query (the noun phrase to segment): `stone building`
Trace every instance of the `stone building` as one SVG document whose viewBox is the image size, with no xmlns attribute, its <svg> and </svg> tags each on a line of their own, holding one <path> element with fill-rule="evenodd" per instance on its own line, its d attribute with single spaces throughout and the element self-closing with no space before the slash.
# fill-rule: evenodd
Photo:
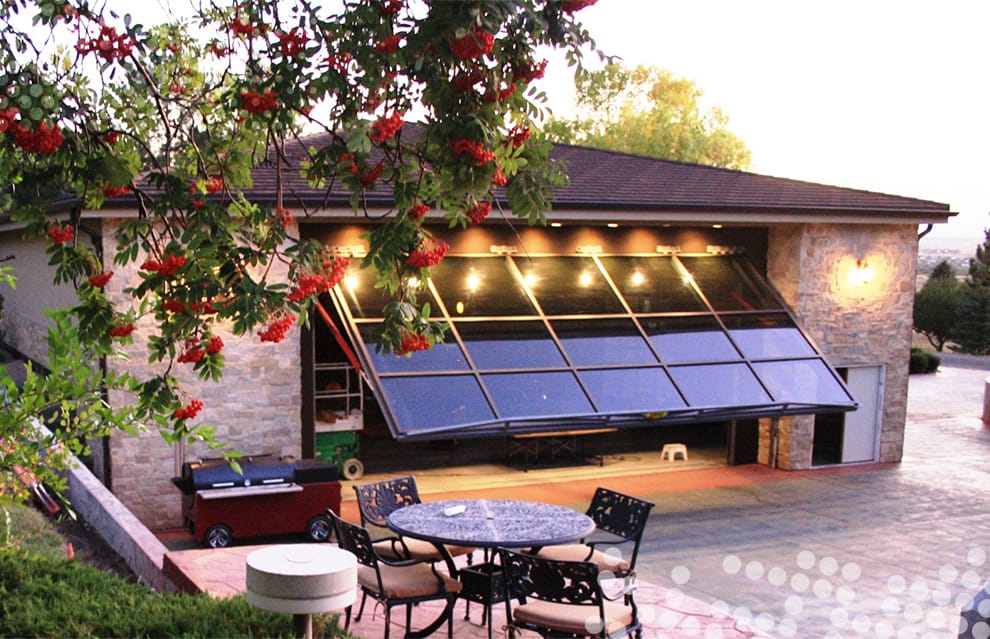
<svg viewBox="0 0 990 639">
<path fill-rule="evenodd" d="M 369 336 L 382 300 L 349 284 L 320 299 L 327 318 L 315 316 L 308 331 L 295 328 L 279 345 L 225 335 L 226 372 L 218 385 L 185 380 L 205 405 L 197 420 L 216 425 L 218 438 L 240 451 L 310 457 L 328 452 L 320 437 L 357 427 L 362 459 L 369 471 L 501 460 L 513 434 L 595 430 L 605 451 L 712 432 L 724 442 L 727 463 L 761 463 L 795 471 L 825 464 L 900 461 L 903 443 L 918 233 L 953 216 L 946 204 L 721 169 L 562 145 L 551 156 L 566 163 L 570 184 L 558 189 L 547 227 L 533 227 L 495 215 L 467 231 L 450 233 L 437 213 L 435 232 L 452 246 L 425 291 L 454 327 L 446 344 L 426 358 L 376 355 Z M 184 461 L 217 454 L 193 445 L 169 446 L 155 431 L 136 435 L 114 434 L 94 450 L 96 472 L 150 528 L 180 525 L 180 495 L 171 482 Z M 42 365 L 46 359 L 44 307 L 72 301 L 71 292 L 52 286 L 42 241 L 23 240 L 17 227 L 0 226 L 0 255 L 10 255 L 23 284 L 5 293 L 3 332 L 9 345 Z M 352 213 L 345 193 L 317 191 L 285 170 L 287 208 L 307 207 L 293 231 L 359 255 L 375 217 Z M 133 213 L 120 197 L 97 211 L 79 211 L 90 241 L 101 247 L 105 265 L 117 271 L 107 290 L 117 296 L 139 276 L 112 266 L 116 221 Z M 275 176 L 271 166 L 257 171 L 251 199 L 273 204 Z M 136 348 L 126 366 L 139 370 L 149 364 Z M 372 212 L 388 211 L 388 198 L 368 198 Z"/>
</svg>

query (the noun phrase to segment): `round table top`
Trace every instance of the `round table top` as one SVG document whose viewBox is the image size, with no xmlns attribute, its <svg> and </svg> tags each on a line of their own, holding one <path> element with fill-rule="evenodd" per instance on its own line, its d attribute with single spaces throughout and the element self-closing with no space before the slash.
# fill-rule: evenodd
<svg viewBox="0 0 990 639">
<path fill-rule="evenodd" d="M 591 534 L 596 529 L 593 520 L 583 513 L 558 505 L 516 500 L 464 499 L 420 503 L 400 508 L 388 515 L 388 527 L 402 535 L 438 543 L 480 547 L 521 547 L 553 545 L 577 541 Z"/>
</svg>

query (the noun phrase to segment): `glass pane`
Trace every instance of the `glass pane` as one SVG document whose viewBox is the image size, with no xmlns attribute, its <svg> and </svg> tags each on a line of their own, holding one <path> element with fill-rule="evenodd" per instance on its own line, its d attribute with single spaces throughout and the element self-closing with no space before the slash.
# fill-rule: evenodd
<svg viewBox="0 0 990 639">
<path fill-rule="evenodd" d="M 486 321 L 484 322 L 456 322 L 455 327 L 462 337 L 469 354 L 478 370 L 558 367 L 567 366 L 565 361 L 542 321 Z"/>
<path fill-rule="evenodd" d="M 747 406 L 770 403 L 771 399 L 762 388 L 754 375 L 745 364 L 717 364 L 709 365 L 675 367 L 670 369 L 671 376 L 683 393 L 691 408 Z"/>
<path fill-rule="evenodd" d="M 816 355 L 815 351 L 790 319 L 785 316 L 723 316 L 723 321 L 727 324 L 730 334 L 747 358 L 756 359 Z"/>
<path fill-rule="evenodd" d="M 442 427 L 490 422 L 494 420 L 494 415 L 485 398 L 475 377 L 467 375 L 451 376 L 428 376 L 381 378 L 381 383 L 394 417 L 396 431 L 413 435 L 416 431 L 431 430 Z"/>
<path fill-rule="evenodd" d="M 373 270 L 359 268 L 359 261 L 355 261 L 353 265 L 347 269 L 344 281 L 334 290 L 346 303 L 353 317 L 360 319 L 377 318 L 383 317 L 383 308 L 394 299 L 384 293 L 383 289 L 375 288 L 376 277 Z"/>
<path fill-rule="evenodd" d="M 683 409 L 685 404 L 664 371 L 659 368 L 634 368 L 619 370 L 615 369 L 583 371 L 579 373 L 600 413 L 656 412 Z"/>
<path fill-rule="evenodd" d="M 736 310 L 778 310 L 781 306 L 769 289 L 740 258 L 728 256 L 714 256 L 712 257 L 682 257 L 678 258 L 692 276 L 700 289 L 715 310 L 721 311 Z"/>
<path fill-rule="evenodd" d="M 672 258 L 663 256 L 655 257 L 602 257 L 601 262 L 634 313 L 694 312 L 708 310 L 695 291 L 675 268 Z"/>
<path fill-rule="evenodd" d="M 494 401 L 499 417 L 503 419 L 516 418 L 522 419 L 552 416 L 586 415 L 593 414 L 594 410 L 571 372 L 550 372 L 545 373 L 491 374 L 482 376 L 483 381 Z"/>
<path fill-rule="evenodd" d="M 522 286 L 510 271 L 506 258 L 497 256 L 487 257 L 463 257 L 449 256 L 431 269 L 431 278 L 451 317 L 502 316 L 512 316 L 517 315 L 530 316 L 536 313 Z"/>
<path fill-rule="evenodd" d="M 652 317 L 637 318 L 650 336 L 650 340 L 659 354 L 662 361 L 666 363 L 679 363 L 713 361 L 738 360 L 740 356 L 715 319 L 710 316 L 695 316 L 670 318 Z"/>
<path fill-rule="evenodd" d="M 832 375 L 823 361 L 816 359 L 807 360 L 754 363 L 754 369 L 778 402 L 789 402 L 805 404 L 851 404 L 853 401 Z"/>
<path fill-rule="evenodd" d="M 562 257 L 513 258 L 545 313 L 549 315 L 625 313 L 623 307 L 592 259 L 588 257 Z"/>
<path fill-rule="evenodd" d="M 467 370 L 467 363 L 460 349 L 452 335 L 446 333 L 446 341 L 435 345 L 428 350 L 415 352 L 408 356 L 399 356 L 392 353 L 376 353 L 373 332 L 377 325 L 364 323 L 358 327 L 368 350 L 371 364 L 378 373 L 395 373 L 430 372 L 456 370 Z"/>
<path fill-rule="evenodd" d="M 615 319 L 596 319 L 594 320 L 554 320 L 551 324 L 572 362 L 578 366 L 611 365 L 625 365 L 651 363 L 657 363 L 656 359 L 637 327 L 631 320 Z"/>
</svg>

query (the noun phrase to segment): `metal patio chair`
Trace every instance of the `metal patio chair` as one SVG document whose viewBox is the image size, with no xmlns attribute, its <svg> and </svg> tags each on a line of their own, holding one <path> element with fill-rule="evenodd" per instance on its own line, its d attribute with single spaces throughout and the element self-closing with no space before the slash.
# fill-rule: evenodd
<svg viewBox="0 0 990 639">
<path fill-rule="evenodd" d="M 612 573 L 620 577 L 629 574 L 634 570 L 641 540 L 649 514 L 656 504 L 602 487 L 598 487 L 586 512 L 596 524 L 596 533 L 578 543 L 542 547 L 535 553 L 542 558 L 565 561 L 589 561 L 595 563 L 600 571 Z"/>
<path fill-rule="evenodd" d="M 375 533 L 373 538 L 376 552 L 382 557 L 394 559 L 427 559 L 433 561 L 439 561 L 445 559 L 434 544 L 422 540 L 400 537 L 387 528 L 388 515 L 400 508 L 421 502 L 414 476 L 410 475 L 383 480 L 354 485 L 362 526 Z M 468 555 L 469 559 L 475 549 L 470 547 L 447 545 L 446 550 L 451 556 Z"/>
<path fill-rule="evenodd" d="M 613 639 L 629 636 L 641 637 L 642 628 L 631 592 L 636 578 L 632 572 L 617 581 L 613 594 L 608 594 L 603 586 L 598 567 L 594 562 L 550 560 L 531 554 L 517 553 L 504 548 L 499 550 L 504 579 L 507 632 L 509 639 L 514 639 L 519 630 L 535 631 L 547 639 L 582 637 Z"/>
<path fill-rule="evenodd" d="M 453 607 L 461 588 L 460 582 L 436 569 L 434 561 L 417 559 L 391 560 L 380 556 L 376 553 L 368 531 L 362 527 L 345 521 L 329 508 L 327 514 L 333 523 L 339 547 L 354 554 L 358 562 L 358 584 L 362 592 L 362 601 L 354 621 L 360 621 L 368 596 L 383 604 L 385 611 L 385 639 L 390 637 L 391 609 L 398 605 L 406 605 L 406 635 L 425 636 L 433 632 L 446 622 L 448 639 L 453 637 Z M 447 601 L 443 613 L 426 628 L 412 631 L 412 606 L 422 602 L 443 599 Z M 345 610 L 345 629 L 349 627 L 351 616 L 351 606 Z"/>
</svg>

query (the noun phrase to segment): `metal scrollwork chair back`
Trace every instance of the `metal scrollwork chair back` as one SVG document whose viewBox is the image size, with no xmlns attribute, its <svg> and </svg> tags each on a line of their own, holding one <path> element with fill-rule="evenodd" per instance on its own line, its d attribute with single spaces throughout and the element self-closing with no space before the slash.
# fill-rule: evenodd
<svg viewBox="0 0 990 639">
<path fill-rule="evenodd" d="M 538 551 L 539 556 L 549 559 L 573 561 L 592 561 L 603 571 L 608 571 L 620 576 L 630 573 L 634 570 L 641 540 L 654 503 L 601 487 L 597 487 L 586 513 L 595 523 L 596 529 L 592 536 L 579 543 L 544 547 Z"/>
<path fill-rule="evenodd" d="M 438 571 L 432 561 L 415 559 L 393 560 L 382 557 L 377 553 L 368 531 L 363 527 L 344 521 L 330 509 L 326 513 L 333 523 L 339 547 L 354 554 L 358 562 L 358 583 L 362 591 L 361 605 L 355 620 L 360 621 L 368 596 L 372 597 L 385 607 L 385 639 L 388 639 L 391 622 L 391 608 L 397 605 L 406 605 L 406 632 L 424 636 L 434 631 L 446 622 L 449 639 L 453 637 L 453 606 L 461 587 L 460 582 Z M 412 606 L 421 602 L 445 599 L 447 604 L 442 615 L 432 622 L 427 629 L 413 632 L 412 627 Z M 352 610 L 349 606 L 345 612 L 345 628 L 349 628 Z"/>
<path fill-rule="evenodd" d="M 379 481 L 360 484 L 354 486 L 361 518 L 361 525 L 374 532 L 375 551 L 381 556 L 396 559 L 427 559 L 438 562 L 444 558 L 440 550 L 430 542 L 398 536 L 387 529 L 387 519 L 389 514 L 401 508 L 421 502 L 414 476 L 409 475 Z M 449 545 L 445 549 L 451 556 L 468 555 L 469 561 L 474 548 Z"/>
<path fill-rule="evenodd" d="M 508 636 L 513 639 L 520 630 L 534 631 L 547 638 L 586 636 L 608 639 L 630 636 L 641 637 L 642 628 L 635 603 L 629 595 L 634 585 L 634 575 L 630 574 L 620 579 L 612 594 L 607 594 L 603 589 L 598 566 L 592 562 L 551 560 L 535 555 L 499 549 L 505 586 L 505 601 Z"/>
</svg>

